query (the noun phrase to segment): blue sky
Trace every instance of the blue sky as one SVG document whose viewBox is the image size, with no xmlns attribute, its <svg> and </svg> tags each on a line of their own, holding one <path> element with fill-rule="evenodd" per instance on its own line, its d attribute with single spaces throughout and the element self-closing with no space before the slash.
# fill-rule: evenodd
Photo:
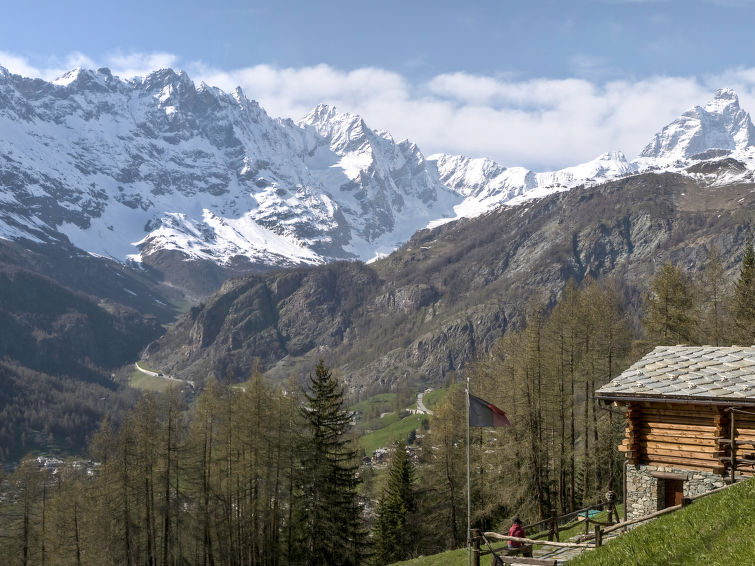
<svg viewBox="0 0 755 566">
<path fill-rule="evenodd" d="M 584 162 L 607 150 L 623 150 L 631 159 L 658 129 L 694 104 L 705 104 L 717 87 L 730 86 L 738 90 L 743 107 L 755 111 L 755 2 L 751 0 L 567 0 L 393 1 L 279 0 L 275 2 L 128 1 L 12 3 L 0 23 L 0 63 L 15 73 L 52 79 L 71 68 L 109 66 L 124 79 L 166 66 L 183 69 L 194 79 L 230 90 L 239 85 L 273 115 L 299 118 L 320 101 L 335 104 L 340 110 L 362 114 L 370 126 L 416 142 L 426 154 L 438 151 L 490 157 L 508 166 L 523 165 L 542 170 Z"/>
</svg>

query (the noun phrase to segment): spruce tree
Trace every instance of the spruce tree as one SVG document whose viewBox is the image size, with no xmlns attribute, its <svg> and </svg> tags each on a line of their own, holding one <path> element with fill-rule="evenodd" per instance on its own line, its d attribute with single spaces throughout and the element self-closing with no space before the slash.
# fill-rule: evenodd
<svg viewBox="0 0 755 566">
<path fill-rule="evenodd" d="M 755 344 L 755 254 L 752 242 L 748 242 L 743 255 L 740 275 L 735 285 L 735 293 L 733 305 L 733 336 L 735 344 L 746 345 Z"/>
<path fill-rule="evenodd" d="M 415 479 L 415 469 L 408 456 L 405 443 L 401 441 L 396 443 L 394 452 L 385 488 L 378 502 L 375 550 L 378 564 L 390 564 L 412 557 L 414 548 L 416 544 L 416 524 L 412 517 L 416 510 Z"/>
<path fill-rule="evenodd" d="M 302 414 L 307 425 L 309 445 L 303 460 L 303 479 L 300 504 L 306 563 L 313 565 L 351 565 L 360 563 L 363 550 L 363 530 L 357 496 L 357 453 L 348 434 L 353 416 L 345 407 L 343 390 L 329 368 L 320 360 L 313 375 L 309 375 L 309 390 L 305 395 L 306 403 Z"/>
</svg>

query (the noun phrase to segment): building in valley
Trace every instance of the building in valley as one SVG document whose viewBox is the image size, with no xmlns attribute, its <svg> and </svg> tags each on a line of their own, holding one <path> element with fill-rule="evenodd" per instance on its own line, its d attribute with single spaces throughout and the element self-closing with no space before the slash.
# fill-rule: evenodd
<svg viewBox="0 0 755 566">
<path fill-rule="evenodd" d="M 627 519 L 636 518 L 682 502 L 683 497 L 691 497 L 755 473 L 755 347 L 666 346 L 657 348 L 596 392 L 596 397 L 603 402 L 624 408 L 626 419 L 625 437 L 619 449 L 625 453 L 625 506 Z"/>
</svg>

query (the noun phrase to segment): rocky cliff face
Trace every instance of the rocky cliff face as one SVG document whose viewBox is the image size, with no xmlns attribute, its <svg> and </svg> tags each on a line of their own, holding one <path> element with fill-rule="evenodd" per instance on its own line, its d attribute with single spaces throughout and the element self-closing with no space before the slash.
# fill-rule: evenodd
<svg viewBox="0 0 755 566">
<path fill-rule="evenodd" d="M 642 291 L 655 266 L 669 259 L 694 273 L 705 265 L 707 248 L 715 243 L 726 259 L 730 274 L 736 273 L 739 255 L 751 231 L 755 198 L 751 185 L 712 186 L 687 174 L 646 174 L 554 195 L 516 207 L 498 210 L 482 217 L 420 232 L 390 257 L 368 266 L 346 263 L 237 279 L 178 323 L 175 330 L 151 345 L 146 354 L 151 364 L 171 372 L 199 377 L 209 372 L 246 378 L 255 357 L 270 376 L 280 378 L 308 371 L 320 356 L 336 367 L 355 390 L 380 390 L 403 381 L 439 384 L 490 347 L 509 325 L 520 322 L 529 299 L 535 296 L 552 303 L 569 279 L 614 277 L 630 304 L 639 304 Z M 707 175 L 725 176 L 730 164 L 722 163 Z"/>
</svg>

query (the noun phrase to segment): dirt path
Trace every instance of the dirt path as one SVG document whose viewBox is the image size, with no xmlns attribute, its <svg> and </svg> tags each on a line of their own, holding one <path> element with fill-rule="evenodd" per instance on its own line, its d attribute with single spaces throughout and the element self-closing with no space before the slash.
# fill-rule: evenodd
<svg viewBox="0 0 755 566">
<path fill-rule="evenodd" d="M 430 415 L 434 414 L 424 405 L 423 400 L 424 392 L 420 392 L 417 396 L 417 405 L 418 413 L 421 413 Z"/>
</svg>

